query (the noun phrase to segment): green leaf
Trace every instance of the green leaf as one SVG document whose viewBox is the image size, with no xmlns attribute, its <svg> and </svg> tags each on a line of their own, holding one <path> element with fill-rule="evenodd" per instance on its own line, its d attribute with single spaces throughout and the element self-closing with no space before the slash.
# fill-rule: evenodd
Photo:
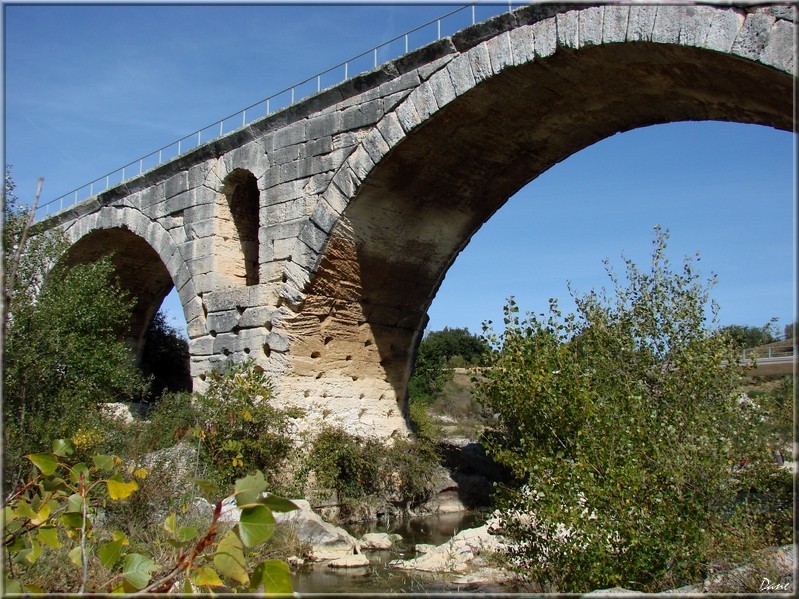
<svg viewBox="0 0 799 599">
<path fill-rule="evenodd" d="M 218 486 L 214 483 L 208 480 L 202 479 L 194 479 L 194 483 L 197 485 L 205 499 L 210 500 L 218 495 L 219 491 Z"/>
<path fill-rule="evenodd" d="M 241 508 L 257 503 L 261 495 L 267 488 L 267 484 L 261 471 L 256 471 L 256 473 L 237 480 L 234 487 L 237 506 Z"/>
<path fill-rule="evenodd" d="M 191 576 L 191 582 L 197 586 L 224 586 L 224 582 L 219 577 L 215 570 L 208 566 L 204 566 L 198 571 L 194 572 Z"/>
<path fill-rule="evenodd" d="M 82 512 L 83 500 L 80 494 L 75 493 L 70 496 L 67 501 L 67 512 Z"/>
<path fill-rule="evenodd" d="M 246 569 L 246 562 L 244 556 L 242 541 L 234 531 L 230 529 L 221 540 L 214 556 L 214 565 L 221 574 L 242 584 L 247 584 L 249 580 Z"/>
<path fill-rule="evenodd" d="M 239 536 L 246 547 L 253 547 L 265 541 L 271 537 L 274 531 L 275 525 L 275 519 L 270 509 L 262 504 L 242 509 L 238 526 L 239 530 Z"/>
<path fill-rule="evenodd" d="M 82 566 L 82 554 L 80 546 L 77 546 L 71 550 L 68 554 L 69 559 L 73 564 L 79 568 L 83 567 Z"/>
<path fill-rule="evenodd" d="M 126 580 L 137 589 L 141 589 L 145 587 L 150 580 L 152 571 L 159 567 L 151 559 L 143 555 L 136 553 L 126 555 L 123 565 L 123 575 Z"/>
<path fill-rule="evenodd" d="M 101 545 L 98 550 L 98 555 L 102 564 L 105 568 L 110 569 L 117 563 L 121 556 L 122 547 L 124 543 L 122 539 L 118 539 Z"/>
<path fill-rule="evenodd" d="M 75 464 L 72 468 L 69 476 L 71 481 L 76 484 L 80 481 L 80 475 L 83 474 L 84 482 L 88 482 L 90 479 L 90 472 L 89 468 L 85 463 L 81 462 L 82 463 Z"/>
<path fill-rule="evenodd" d="M 173 512 L 171 512 L 164 521 L 163 528 L 168 532 L 175 534 L 177 529 L 177 525 L 176 514 Z"/>
<path fill-rule="evenodd" d="M 114 461 L 114 457 L 109 455 L 98 454 L 93 456 L 93 462 L 97 470 L 104 471 L 113 471 L 115 466 Z"/>
<path fill-rule="evenodd" d="M 21 594 L 23 591 L 22 587 L 18 581 L 10 579 L 4 576 L 4 592 L 8 594 Z"/>
<path fill-rule="evenodd" d="M 49 476 L 54 473 L 58 465 L 58 461 L 57 456 L 51 453 L 38 453 L 36 454 L 29 454 L 27 457 L 41 472 L 45 476 Z"/>
<path fill-rule="evenodd" d="M 31 544 L 30 549 L 23 555 L 26 561 L 31 564 L 35 563 L 41 553 L 42 549 L 41 545 L 35 541 L 36 540 L 31 539 Z"/>
<path fill-rule="evenodd" d="M 76 529 L 80 529 L 82 526 L 82 514 L 79 512 L 68 512 L 60 515 L 60 521 L 66 526 L 70 528 Z"/>
<path fill-rule="evenodd" d="M 74 451 L 74 447 L 71 441 L 67 439 L 58 439 L 53 442 L 52 449 L 52 453 L 57 456 L 64 457 L 73 453 Z"/>
<path fill-rule="evenodd" d="M 43 490 L 48 492 L 65 491 L 67 490 L 66 482 L 61 478 L 58 477 L 54 478 L 49 478 L 42 481 L 42 486 Z"/>
<path fill-rule="evenodd" d="M 127 482 L 111 479 L 106 481 L 109 494 L 112 500 L 122 500 L 127 498 L 139 488 L 137 483 L 134 481 Z"/>
<path fill-rule="evenodd" d="M 283 513 L 300 509 L 296 504 L 289 500 L 279 496 L 270 494 L 260 500 L 260 503 L 268 507 L 273 512 L 279 512 Z"/>
<path fill-rule="evenodd" d="M 263 592 L 273 594 L 291 594 L 293 591 L 290 571 L 288 566 L 285 562 L 278 560 L 267 560 L 255 567 L 251 580 L 250 590 L 255 591 L 263 585 Z"/>
<path fill-rule="evenodd" d="M 183 526 L 178 529 L 177 534 L 177 540 L 182 543 L 189 542 L 195 539 L 199 534 L 199 530 L 193 527 Z"/>
<path fill-rule="evenodd" d="M 61 542 L 58 536 L 57 528 L 50 526 L 40 527 L 37 532 L 37 537 L 40 542 L 49 547 L 55 549 L 61 547 Z"/>
</svg>

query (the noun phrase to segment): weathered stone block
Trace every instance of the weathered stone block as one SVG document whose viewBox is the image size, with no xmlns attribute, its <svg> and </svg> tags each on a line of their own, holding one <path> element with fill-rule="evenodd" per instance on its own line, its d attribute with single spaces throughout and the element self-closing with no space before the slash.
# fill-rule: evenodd
<svg viewBox="0 0 799 599">
<path fill-rule="evenodd" d="M 630 6 L 610 5 L 605 5 L 602 23 L 602 42 L 607 43 L 619 43 L 625 41 L 630 10 Z"/>
<path fill-rule="evenodd" d="M 760 56 L 759 60 L 765 64 L 791 73 L 795 75 L 795 62 L 796 50 L 794 34 L 795 28 L 791 22 L 783 20 L 778 20 L 772 27 L 770 33 L 768 42 Z"/>
<path fill-rule="evenodd" d="M 299 239 L 313 249 L 318 252 L 323 248 L 327 240 L 327 236 L 326 233 L 313 224 L 309 222 L 302 228 L 299 235 Z"/>
<path fill-rule="evenodd" d="M 352 170 L 359 181 L 363 181 L 368 175 L 374 167 L 375 163 L 369 155 L 367 151 L 361 146 L 356 149 L 346 163 Z"/>
<path fill-rule="evenodd" d="M 770 30 L 776 19 L 766 14 L 760 13 L 750 13 L 746 15 L 744 23 L 735 40 L 731 49 L 731 53 L 748 58 L 756 60 L 760 55 L 768 41 Z"/>
<path fill-rule="evenodd" d="M 342 116 L 340 112 L 331 112 L 309 119 L 307 125 L 307 140 L 313 140 L 332 135 L 341 129 L 341 124 Z"/>
<path fill-rule="evenodd" d="M 283 352 L 289 351 L 290 343 L 290 339 L 287 333 L 273 330 L 266 335 L 265 342 L 272 351 Z"/>
<path fill-rule="evenodd" d="M 557 34 L 556 17 L 537 22 L 532 25 L 534 42 L 534 51 L 537 58 L 545 58 L 554 54 L 557 49 Z"/>
<path fill-rule="evenodd" d="M 657 14 L 657 6 L 653 5 L 634 5 L 629 8 L 629 17 L 626 37 L 627 41 L 651 41 L 655 22 Z"/>
<path fill-rule="evenodd" d="M 575 49 L 580 47 L 579 38 L 579 13 L 576 9 L 569 11 L 556 14 L 557 36 L 557 43 L 559 47 Z"/>
<path fill-rule="evenodd" d="M 189 343 L 189 351 L 191 356 L 206 356 L 214 354 L 214 338 L 210 336 L 202 336 L 204 337 L 190 338 Z"/>
<path fill-rule="evenodd" d="M 175 174 L 165 182 L 165 198 L 168 199 L 188 190 L 188 171 L 184 171 Z"/>
<path fill-rule="evenodd" d="M 323 231 L 329 234 L 337 221 L 339 216 L 326 201 L 321 200 L 317 205 L 311 216 L 311 221 Z"/>
<path fill-rule="evenodd" d="M 600 6 L 592 6 L 579 11 L 578 28 L 578 36 L 580 47 L 602 44 L 603 29 L 604 7 Z"/>
<path fill-rule="evenodd" d="M 652 33 L 652 41 L 660 43 L 675 44 L 679 42 L 680 36 L 680 31 L 683 25 L 688 7 L 682 6 L 674 6 L 658 5 L 654 26 Z"/>
<path fill-rule="evenodd" d="M 250 290 L 246 287 L 235 288 L 220 290 L 204 294 L 202 300 L 208 313 L 223 311 L 233 306 L 246 307 L 250 305 Z"/>
<path fill-rule="evenodd" d="M 399 118 L 396 112 L 392 112 L 385 115 L 376 126 L 389 147 L 394 147 L 399 141 L 405 137 L 405 133 L 399 120 Z"/>
<path fill-rule="evenodd" d="M 351 107 L 345 110 L 341 115 L 341 130 L 345 131 L 365 128 L 372 125 L 382 117 L 383 113 L 383 107 L 381 98 L 369 102 Z"/>
<path fill-rule="evenodd" d="M 223 333 L 228 332 L 238 325 L 240 314 L 236 308 L 219 312 L 211 312 L 207 315 L 206 322 L 206 326 L 210 332 Z"/>
<path fill-rule="evenodd" d="M 487 48 L 483 43 L 470 49 L 466 54 L 469 58 L 471 69 L 476 84 L 489 78 L 492 74 L 490 58 Z"/>
<path fill-rule="evenodd" d="M 297 144 L 301 143 L 307 140 L 306 131 L 306 121 L 303 120 L 286 126 L 279 129 L 274 133 L 274 139 L 273 144 L 275 149 Z"/>
<path fill-rule="evenodd" d="M 409 132 L 421 123 L 421 119 L 410 96 L 409 98 L 397 107 L 395 112 L 400 124 L 405 132 Z"/>
<path fill-rule="evenodd" d="M 512 57 L 514 65 L 520 65 L 525 64 L 534 60 L 535 53 L 534 48 L 534 39 L 532 26 L 526 25 L 527 26 L 517 27 L 509 32 L 510 37 Z"/>
<path fill-rule="evenodd" d="M 374 165 L 376 164 L 389 152 L 390 148 L 377 128 L 372 128 L 365 137 L 362 143 L 363 148 L 369 156 Z"/>
<path fill-rule="evenodd" d="M 240 318 L 238 324 L 242 329 L 246 328 L 261 327 L 269 327 L 272 323 L 272 315 L 274 311 L 273 309 L 267 306 L 253 306 L 245 309 Z"/>
<path fill-rule="evenodd" d="M 745 15 L 743 11 L 731 8 L 723 11 L 716 9 L 710 10 L 707 17 L 708 21 L 705 30 L 704 38 L 701 42 L 701 46 L 713 50 L 724 52 L 729 52 L 743 25 L 745 20 Z"/>
</svg>

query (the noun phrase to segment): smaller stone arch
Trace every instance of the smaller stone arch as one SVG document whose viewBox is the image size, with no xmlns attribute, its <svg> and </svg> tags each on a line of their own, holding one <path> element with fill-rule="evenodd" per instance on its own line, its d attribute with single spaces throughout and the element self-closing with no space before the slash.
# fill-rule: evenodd
<svg viewBox="0 0 799 599">
<path fill-rule="evenodd" d="M 216 237 L 214 251 L 216 265 L 215 269 L 219 276 L 221 287 L 253 286 L 259 284 L 259 245 L 258 236 L 259 226 L 260 192 L 255 175 L 247 169 L 236 168 L 225 177 L 217 202 Z"/>
</svg>

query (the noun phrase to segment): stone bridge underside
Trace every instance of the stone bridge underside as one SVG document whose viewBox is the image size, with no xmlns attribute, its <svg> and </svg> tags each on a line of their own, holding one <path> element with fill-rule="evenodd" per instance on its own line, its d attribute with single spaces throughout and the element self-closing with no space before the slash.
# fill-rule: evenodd
<svg viewBox="0 0 799 599">
<path fill-rule="evenodd" d="M 657 123 L 707 119 L 753 123 L 793 131 L 794 42 L 796 11 L 792 8 L 636 6 L 569 7 L 539 6 L 519 9 L 430 45 L 199 148 L 51 219 L 46 225 L 64 227 L 74 244 L 68 258 L 75 262 L 94 259 L 104 251 L 116 250 L 119 273 L 140 299 L 129 337 L 137 341 L 172 284 L 177 288 L 187 319 L 194 387 L 201 390 L 207 373 L 227 360 L 252 358 L 274 377 L 278 401 L 306 409 L 306 426 L 336 421 L 355 433 L 382 436 L 407 434 L 404 412 L 407 381 L 429 307 L 447 270 L 475 232 L 518 189 L 570 155 L 615 133 Z"/>
</svg>

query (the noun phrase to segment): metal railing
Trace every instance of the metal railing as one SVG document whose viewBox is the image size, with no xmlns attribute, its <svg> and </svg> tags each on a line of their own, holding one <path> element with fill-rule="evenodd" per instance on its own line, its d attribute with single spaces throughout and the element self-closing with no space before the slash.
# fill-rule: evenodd
<svg viewBox="0 0 799 599">
<path fill-rule="evenodd" d="M 471 21 L 456 28 L 450 35 L 465 27 L 476 23 L 476 2 L 459 7 L 443 15 L 416 27 L 387 41 L 244 108 L 133 161 L 48 202 L 36 208 L 36 221 L 59 212 L 95 195 L 143 174 L 168 161 L 243 127 L 256 120 L 271 115 L 323 90 L 336 85 L 434 41 L 426 37 L 412 46 L 410 37 L 435 25 L 435 41 L 442 39 L 442 25 L 445 20 L 471 9 Z M 400 53 L 388 57 L 382 56 L 378 62 L 380 51 L 393 50 L 399 41 Z M 512 11 L 513 3 L 508 1 L 507 10 Z M 503 6 L 491 16 L 504 12 Z"/>
</svg>

